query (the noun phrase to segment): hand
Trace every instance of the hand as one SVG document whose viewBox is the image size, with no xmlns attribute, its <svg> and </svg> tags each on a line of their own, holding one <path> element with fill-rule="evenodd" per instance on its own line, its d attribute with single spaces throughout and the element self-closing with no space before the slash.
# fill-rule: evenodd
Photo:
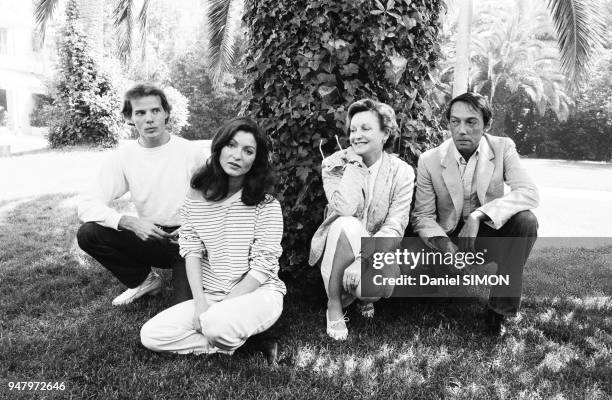
<svg viewBox="0 0 612 400">
<path fill-rule="evenodd" d="M 465 222 L 465 223 L 458 236 L 459 238 L 459 246 L 462 251 L 468 251 L 475 252 L 475 240 L 478 234 L 480 225 L 481 219 L 485 214 L 480 211 L 476 211 L 471 213 Z"/>
<path fill-rule="evenodd" d="M 145 220 L 130 216 L 122 216 L 118 224 L 118 228 L 132 231 L 139 238 L 144 241 L 157 239 L 160 240 L 170 237 L 172 235 L 165 232 L 151 221 Z"/>
<path fill-rule="evenodd" d="M 346 149 L 346 151 L 345 158 L 347 162 L 354 161 L 359 162 L 357 163 L 363 164 L 363 160 L 361 156 L 355 153 L 355 152 L 352 146 Z"/>
<path fill-rule="evenodd" d="M 354 262 L 345 269 L 343 276 L 343 287 L 346 292 L 351 293 L 357 289 L 360 283 L 361 275 L 361 259 L 359 256 Z"/>
<path fill-rule="evenodd" d="M 201 315 L 207 311 L 209 307 L 208 303 L 204 300 L 199 301 L 195 300 L 194 301 L 194 313 L 192 322 L 193 326 L 196 331 L 201 333 L 202 331 L 200 320 Z"/>
<path fill-rule="evenodd" d="M 446 236 L 441 236 L 439 237 L 434 237 L 429 240 L 435 247 L 435 248 L 443 253 L 449 253 L 453 255 L 459 251 L 459 247 Z"/>
<path fill-rule="evenodd" d="M 179 228 L 177 228 L 177 229 L 169 233 L 168 232 L 170 244 L 171 243 L 176 244 L 178 244 Z"/>
</svg>

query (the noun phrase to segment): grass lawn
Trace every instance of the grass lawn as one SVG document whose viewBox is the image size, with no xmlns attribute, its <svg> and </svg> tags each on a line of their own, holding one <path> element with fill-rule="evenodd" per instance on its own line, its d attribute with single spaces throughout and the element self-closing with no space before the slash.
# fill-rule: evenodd
<svg viewBox="0 0 612 400">
<path fill-rule="evenodd" d="M 192 356 L 158 355 L 140 346 L 138 331 L 144 322 L 167 306 L 171 296 L 169 287 L 161 296 L 145 299 L 123 308 L 112 308 L 110 300 L 124 290 L 104 268 L 82 256 L 74 246 L 74 236 L 78 226 L 73 193 L 33 195 L 0 200 L 0 399 L 41 398 L 107 399 L 252 398 L 310 398 L 335 399 L 369 398 L 392 399 L 421 398 L 468 399 L 609 399 L 612 395 L 612 304 L 609 279 L 612 262 L 612 246 L 589 249 L 535 249 L 526 268 L 526 292 L 520 317 L 511 325 L 507 337 L 498 342 L 483 334 L 479 316 L 482 306 L 477 299 L 394 299 L 378 304 L 374 321 L 366 322 L 350 310 L 350 337 L 346 343 L 335 343 L 325 335 L 324 297 L 318 296 L 308 299 L 292 294 L 286 297 L 284 313 L 278 325 L 283 347 L 280 365 L 268 368 L 261 356 L 234 355 Z M 65 382 L 66 391 L 48 392 L 8 391 L 8 381 L 38 381 Z M 542 289 L 558 296 L 538 296 Z"/>
</svg>

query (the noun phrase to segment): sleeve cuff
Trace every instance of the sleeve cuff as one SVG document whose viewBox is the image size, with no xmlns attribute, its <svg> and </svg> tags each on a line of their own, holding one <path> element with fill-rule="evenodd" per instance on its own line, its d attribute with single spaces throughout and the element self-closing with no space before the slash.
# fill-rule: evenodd
<svg viewBox="0 0 612 400">
<path fill-rule="evenodd" d="M 188 252 L 182 257 L 185 258 L 195 258 L 200 259 L 202 258 L 202 254 L 197 252 Z"/>
<path fill-rule="evenodd" d="M 119 231 L 120 230 L 118 226 L 120 220 L 123 216 L 122 214 L 118 213 L 113 213 L 107 220 L 108 227 L 110 227 L 114 229 Z"/>
<path fill-rule="evenodd" d="M 263 272 L 251 269 L 247 274 L 256 280 L 260 283 L 260 285 L 264 283 L 269 279 L 268 275 Z"/>
</svg>

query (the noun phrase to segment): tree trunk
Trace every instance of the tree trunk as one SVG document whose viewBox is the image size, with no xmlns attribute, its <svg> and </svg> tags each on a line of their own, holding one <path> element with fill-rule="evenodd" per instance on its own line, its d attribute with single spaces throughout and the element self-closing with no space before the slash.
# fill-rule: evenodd
<svg viewBox="0 0 612 400">
<path fill-rule="evenodd" d="M 473 10 L 473 0 L 462 0 L 458 22 L 458 28 L 456 44 L 456 60 L 454 76 L 453 93 L 453 98 L 467 91 L 470 65 L 470 53 L 471 31 L 471 26 Z"/>
<path fill-rule="evenodd" d="M 104 22 L 104 1 L 98 0 L 78 0 L 79 14 L 83 30 L 88 37 L 88 41 L 93 52 L 94 57 L 97 58 L 103 55 Z"/>
</svg>

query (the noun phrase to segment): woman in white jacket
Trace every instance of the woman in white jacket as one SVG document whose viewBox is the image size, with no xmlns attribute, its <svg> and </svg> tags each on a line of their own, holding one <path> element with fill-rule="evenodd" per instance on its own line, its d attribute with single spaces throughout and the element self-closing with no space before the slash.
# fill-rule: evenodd
<svg viewBox="0 0 612 400">
<path fill-rule="evenodd" d="M 394 287 L 380 286 L 381 292 L 373 295 L 361 292 L 361 237 L 387 237 L 401 239 L 408 224 L 414 185 L 414 171 L 406 162 L 384 151 L 393 146 L 399 130 L 393 109 L 388 105 L 368 99 L 364 99 L 351 104 L 347 113 L 347 124 L 351 146 L 324 159 L 322 165 L 322 178 L 328 204 L 324 221 L 312 238 L 309 263 L 313 266 L 321 258 L 321 272 L 328 297 L 326 317 L 327 321 L 327 334 L 335 340 L 345 340 L 348 335 L 343 309 L 357 298 L 361 299 L 360 310 L 365 317 L 374 317 L 374 308 L 372 302 L 391 295 Z M 391 277 L 399 275 L 399 267 L 390 265 L 381 272 Z"/>
</svg>

